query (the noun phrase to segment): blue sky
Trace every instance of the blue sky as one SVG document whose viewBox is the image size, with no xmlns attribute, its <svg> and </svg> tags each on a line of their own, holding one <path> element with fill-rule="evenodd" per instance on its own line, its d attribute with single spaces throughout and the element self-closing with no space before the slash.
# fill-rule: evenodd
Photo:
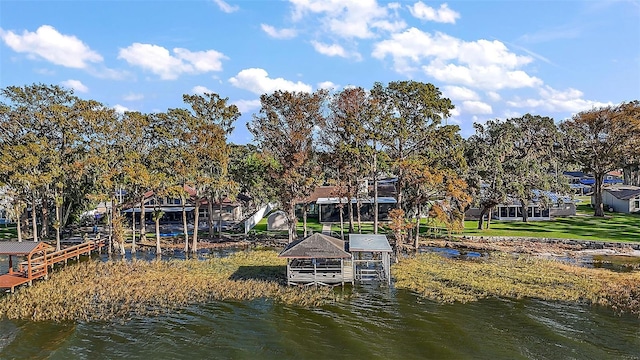
<svg viewBox="0 0 640 360">
<path fill-rule="evenodd" d="M 0 87 L 37 83 L 56 84 L 74 89 L 79 97 L 95 99 L 120 111 L 158 112 L 183 106 L 182 93 L 216 92 L 238 106 L 243 113 L 230 140 L 236 143 L 252 142 L 245 124 L 259 108 L 259 94 L 276 90 L 314 91 L 320 88 L 339 90 L 347 86 L 372 87 L 373 83 L 412 79 L 435 84 L 457 106 L 448 122 L 459 124 L 465 138 L 473 133 L 472 123 L 518 116 L 528 112 L 563 120 L 580 111 L 640 98 L 640 1 L 403 1 L 387 2 L 371 0 L 207 1 L 56 1 L 0 0 Z"/>
</svg>

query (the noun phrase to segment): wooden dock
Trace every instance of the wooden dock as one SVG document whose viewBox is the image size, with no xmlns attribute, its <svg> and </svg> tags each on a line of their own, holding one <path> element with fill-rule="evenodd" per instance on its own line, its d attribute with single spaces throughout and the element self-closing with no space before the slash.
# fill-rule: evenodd
<svg viewBox="0 0 640 360">
<path fill-rule="evenodd" d="M 27 283 L 31 285 L 34 279 L 47 278 L 50 270 L 56 264 L 63 262 L 66 264 L 69 259 L 79 259 L 81 255 L 90 255 L 92 251 L 99 251 L 105 244 L 105 240 L 97 240 L 95 241 L 89 241 L 76 245 L 65 248 L 59 251 L 48 252 L 50 246 L 42 242 L 30 243 L 32 242 L 0 242 L 0 255 L 9 255 L 9 272 L 0 276 L 0 289 L 5 289 L 13 292 L 17 286 Z M 24 256 L 28 259 L 19 263 L 17 272 L 14 269 L 12 256 Z"/>
</svg>

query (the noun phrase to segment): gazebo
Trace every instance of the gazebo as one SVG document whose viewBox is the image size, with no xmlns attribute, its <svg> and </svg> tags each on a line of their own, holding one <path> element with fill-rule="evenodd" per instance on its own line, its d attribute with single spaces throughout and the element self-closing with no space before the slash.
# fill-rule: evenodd
<svg viewBox="0 0 640 360">
<path fill-rule="evenodd" d="M 349 234 L 349 251 L 353 254 L 355 267 L 355 278 L 359 281 L 365 281 L 376 280 L 385 281 L 390 285 L 390 255 L 392 251 L 391 247 L 385 235 L 377 234 Z"/>
<path fill-rule="evenodd" d="M 35 254 L 42 254 L 43 259 L 45 258 L 47 251 L 51 246 L 43 242 L 19 242 L 12 241 L 8 242 L 0 242 L 0 255 L 7 255 L 9 262 L 8 274 L 0 275 L 0 289 L 9 289 L 12 293 L 16 286 L 26 283 L 31 284 L 33 280 L 47 275 L 47 264 L 32 261 Z M 26 256 L 26 261 L 20 262 L 18 271 L 14 271 L 13 256 Z"/>
<path fill-rule="evenodd" d="M 287 283 L 290 285 L 332 285 L 343 284 L 349 282 L 353 284 L 354 279 L 352 255 L 346 251 L 345 242 L 336 238 L 318 233 L 316 233 L 306 238 L 291 243 L 281 252 L 279 256 L 287 259 Z"/>
</svg>

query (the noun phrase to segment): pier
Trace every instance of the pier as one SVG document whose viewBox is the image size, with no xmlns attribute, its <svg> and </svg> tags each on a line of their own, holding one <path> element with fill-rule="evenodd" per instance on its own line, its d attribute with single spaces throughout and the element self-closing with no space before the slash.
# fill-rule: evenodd
<svg viewBox="0 0 640 360">
<path fill-rule="evenodd" d="M 0 275 L 0 289 L 8 290 L 13 293 L 16 287 L 23 284 L 32 284 L 35 279 L 47 278 L 50 270 L 56 264 L 63 262 L 66 264 L 69 259 L 79 259 L 81 255 L 90 255 L 92 251 L 99 251 L 105 244 L 104 240 L 96 240 L 94 241 L 88 241 L 56 251 L 52 251 L 53 247 L 45 242 L 0 242 L 0 255 L 7 255 L 9 258 L 9 268 L 8 273 Z M 16 271 L 13 263 L 14 257 L 26 257 L 26 260 L 19 262 Z"/>
</svg>

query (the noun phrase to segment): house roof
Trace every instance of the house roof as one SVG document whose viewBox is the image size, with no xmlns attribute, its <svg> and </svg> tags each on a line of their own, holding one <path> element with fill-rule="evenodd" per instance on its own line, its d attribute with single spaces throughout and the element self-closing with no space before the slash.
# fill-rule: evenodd
<svg viewBox="0 0 640 360">
<path fill-rule="evenodd" d="M 390 245 L 387 239 L 386 235 L 378 234 L 349 234 L 349 248 L 351 252 L 391 252 L 392 250 Z"/>
<path fill-rule="evenodd" d="M 637 197 L 635 196 L 640 196 L 640 187 L 627 185 L 625 186 L 614 186 L 603 188 L 603 191 L 607 191 L 613 196 L 621 200 L 627 200 Z"/>
<path fill-rule="evenodd" d="M 48 244 L 43 242 L 37 242 L 27 241 L 23 242 L 9 241 L 0 242 L 0 254 L 5 255 L 27 255 L 33 252 L 46 249 L 52 247 Z"/>
<path fill-rule="evenodd" d="M 305 202 L 307 203 L 316 202 L 320 199 L 336 199 L 334 203 L 338 203 L 338 186 L 320 186 L 315 188 L 315 189 L 309 196 L 304 199 L 304 201 L 300 200 L 296 201 L 299 203 Z M 379 182 L 378 187 L 378 198 L 394 198 L 396 193 L 395 190 L 395 179 L 393 182 L 383 183 Z M 373 186 L 369 186 L 369 196 L 373 198 Z"/>
<path fill-rule="evenodd" d="M 279 254 L 279 257 L 290 258 L 350 258 L 351 254 L 345 251 L 345 242 L 339 239 L 318 233 L 316 233 L 304 239 L 298 240 L 291 243 Z"/>
</svg>

